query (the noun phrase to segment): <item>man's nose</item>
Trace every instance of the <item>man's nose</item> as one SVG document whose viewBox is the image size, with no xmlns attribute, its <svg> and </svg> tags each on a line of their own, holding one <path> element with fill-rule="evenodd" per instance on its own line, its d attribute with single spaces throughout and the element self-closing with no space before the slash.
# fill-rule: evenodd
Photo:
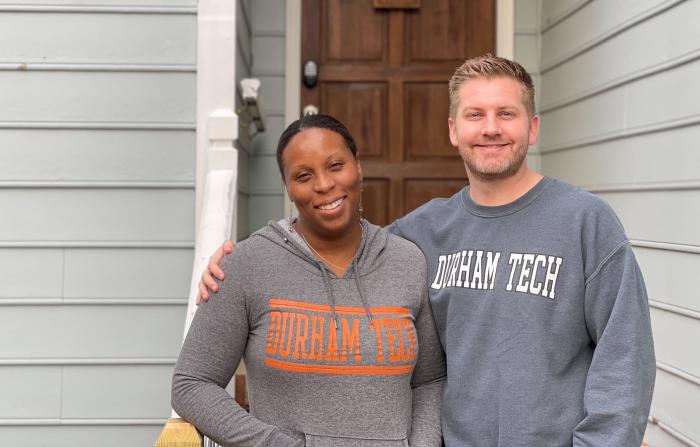
<svg viewBox="0 0 700 447">
<path fill-rule="evenodd" d="M 482 135 L 497 135 L 501 133 L 500 125 L 498 121 L 496 116 L 487 116 L 483 122 L 484 124 L 482 130 Z"/>
</svg>

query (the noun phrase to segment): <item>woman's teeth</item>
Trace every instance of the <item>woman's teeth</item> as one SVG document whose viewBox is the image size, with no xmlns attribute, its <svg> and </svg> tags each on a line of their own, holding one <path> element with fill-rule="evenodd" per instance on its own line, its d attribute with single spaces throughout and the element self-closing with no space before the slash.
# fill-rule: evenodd
<svg viewBox="0 0 700 447">
<path fill-rule="evenodd" d="M 345 198 L 341 198 L 331 203 L 323 205 L 319 205 L 318 208 L 324 210 L 328 210 L 336 208 L 341 204 L 344 199 Z"/>
</svg>

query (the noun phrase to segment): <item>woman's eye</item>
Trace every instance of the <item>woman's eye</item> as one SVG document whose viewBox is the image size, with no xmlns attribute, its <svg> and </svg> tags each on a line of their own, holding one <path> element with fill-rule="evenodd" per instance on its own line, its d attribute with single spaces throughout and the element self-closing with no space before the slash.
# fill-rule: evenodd
<svg viewBox="0 0 700 447">
<path fill-rule="evenodd" d="M 307 180 L 310 178 L 310 174 L 306 173 L 301 173 L 296 176 L 296 180 L 302 182 Z"/>
<path fill-rule="evenodd" d="M 330 168 L 332 171 L 336 171 L 342 169 L 343 165 L 343 163 L 341 162 L 333 162 L 332 164 L 331 162 Z"/>
</svg>

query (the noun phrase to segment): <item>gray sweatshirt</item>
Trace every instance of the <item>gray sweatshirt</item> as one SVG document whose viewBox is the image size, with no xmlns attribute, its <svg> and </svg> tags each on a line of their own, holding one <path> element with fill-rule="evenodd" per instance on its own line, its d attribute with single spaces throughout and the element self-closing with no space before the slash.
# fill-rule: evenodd
<svg viewBox="0 0 700 447">
<path fill-rule="evenodd" d="M 493 207 L 478 206 L 471 200 L 468 187 L 448 199 L 436 199 L 394 223 L 391 231 L 419 245 L 427 260 L 430 299 L 441 339 L 446 352 L 448 373 L 442 411 L 443 433 L 447 447 L 582 446 L 638 447 L 643 439 L 656 372 L 647 298 L 642 276 L 621 224 L 607 204 L 595 196 L 551 178 L 543 178 L 532 190 L 508 205 Z"/>
<path fill-rule="evenodd" d="M 226 257 L 222 265 L 226 275 L 217 298 L 200 305 L 185 341 L 173 375 L 172 404 L 177 413 L 224 446 L 366 446 L 370 447 L 439 446 L 441 442 L 439 407 L 445 376 L 444 355 L 437 335 L 428 299 L 425 259 L 416 246 L 363 221 L 363 239 L 350 268 L 342 279 L 337 277 L 322 263 L 315 260 L 305 246 L 274 222 L 237 245 L 233 255 Z M 248 373 L 250 414 L 244 411 L 224 389 L 242 358 Z"/>
</svg>

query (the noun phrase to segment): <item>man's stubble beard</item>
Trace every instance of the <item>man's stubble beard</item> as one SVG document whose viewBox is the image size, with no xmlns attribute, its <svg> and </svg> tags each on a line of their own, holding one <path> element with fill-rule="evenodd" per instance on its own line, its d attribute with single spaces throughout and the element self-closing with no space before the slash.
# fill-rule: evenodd
<svg viewBox="0 0 700 447">
<path fill-rule="evenodd" d="M 462 158 L 469 175 L 476 177 L 480 180 L 486 182 L 501 180 L 511 177 L 518 172 L 525 161 L 529 145 L 527 141 L 521 143 L 517 143 L 516 149 L 512 156 L 495 166 L 481 167 L 479 162 L 474 160 L 471 156 L 471 152 L 466 152 Z"/>
</svg>

